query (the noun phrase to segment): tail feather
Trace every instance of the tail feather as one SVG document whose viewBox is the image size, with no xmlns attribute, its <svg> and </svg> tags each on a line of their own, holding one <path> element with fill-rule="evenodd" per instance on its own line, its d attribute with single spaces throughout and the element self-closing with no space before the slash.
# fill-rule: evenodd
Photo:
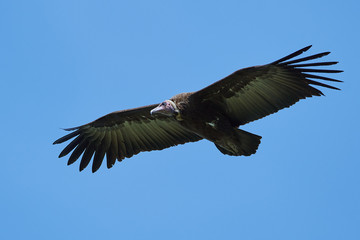
<svg viewBox="0 0 360 240">
<path fill-rule="evenodd" d="M 235 129 L 235 137 L 233 138 L 227 139 L 220 143 L 215 143 L 215 145 L 218 149 L 218 150 L 224 154 L 234 156 L 242 156 L 240 155 L 249 156 L 257 151 L 257 150 L 260 143 L 261 136 L 256 135 L 245 131 L 240 129 Z"/>
</svg>

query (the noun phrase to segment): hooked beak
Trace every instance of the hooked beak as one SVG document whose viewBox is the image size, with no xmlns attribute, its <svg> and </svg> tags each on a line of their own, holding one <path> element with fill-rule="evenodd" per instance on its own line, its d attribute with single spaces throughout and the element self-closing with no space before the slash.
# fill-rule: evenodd
<svg viewBox="0 0 360 240">
<path fill-rule="evenodd" d="M 165 107 L 160 105 L 150 111 L 150 113 L 151 115 L 160 114 L 163 112 Z"/>
<path fill-rule="evenodd" d="M 176 112 L 176 108 L 175 103 L 174 103 L 170 100 L 166 100 L 160 104 L 155 108 L 150 111 L 151 116 L 152 115 L 161 114 L 167 116 L 173 116 Z"/>
</svg>

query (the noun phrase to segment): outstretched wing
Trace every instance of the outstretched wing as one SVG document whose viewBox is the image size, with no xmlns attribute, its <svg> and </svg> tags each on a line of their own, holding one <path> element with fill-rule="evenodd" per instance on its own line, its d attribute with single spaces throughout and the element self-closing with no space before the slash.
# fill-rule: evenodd
<svg viewBox="0 0 360 240">
<path fill-rule="evenodd" d="M 308 50 L 312 46 L 308 46 L 274 62 L 266 65 L 252 67 L 239 70 L 219 81 L 193 94 L 191 99 L 199 103 L 210 103 L 223 111 L 231 120 L 234 126 L 239 126 L 266 116 L 276 112 L 281 109 L 291 106 L 301 99 L 309 97 L 323 95 L 321 91 L 311 86 L 314 85 L 340 90 L 337 88 L 311 79 L 318 79 L 327 81 L 342 82 L 338 80 L 316 75 L 318 73 L 337 73 L 342 71 L 338 70 L 316 69 L 308 68 L 313 67 L 333 65 L 338 62 L 316 62 L 308 63 L 307 61 L 313 60 L 327 55 L 331 52 L 325 52 L 293 60 L 292 59 L 297 56 Z"/>
<path fill-rule="evenodd" d="M 82 155 L 80 163 L 80 172 L 89 164 L 93 155 L 93 159 L 92 172 L 97 171 L 101 165 L 106 153 L 107 167 L 111 168 L 117 159 L 120 161 L 125 158 L 129 158 L 140 152 L 146 151 L 159 150 L 180 144 L 201 140 L 202 138 L 184 128 L 173 118 L 162 116 L 151 116 L 149 111 L 157 106 L 156 104 L 148 106 L 110 113 L 92 122 L 76 128 L 64 129 L 72 132 L 55 141 L 54 144 L 59 144 L 74 138 L 64 149 L 60 154 L 59 158 L 68 154 L 73 150 L 68 161 L 68 165 L 72 164 Z"/>
</svg>

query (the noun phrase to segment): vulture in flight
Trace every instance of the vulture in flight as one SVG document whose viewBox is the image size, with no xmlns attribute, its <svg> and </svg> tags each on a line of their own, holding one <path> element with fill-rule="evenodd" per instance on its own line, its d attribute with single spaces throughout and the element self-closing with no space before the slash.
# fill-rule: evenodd
<svg viewBox="0 0 360 240">
<path fill-rule="evenodd" d="M 335 87 L 318 81 L 319 80 L 337 82 L 342 81 L 318 75 L 320 73 L 338 73 L 342 70 L 320 69 L 316 67 L 338 64 L 334 61 L 322 62 L 311 61 L 326 56 L 331 52 L 325 52 L 305 57 L 294 59 L 312 47 L 308 46 L 269 64 L 241 69 L 222 79 L 196 92 L 180 93 L 161 103 L 125 110 L 113 112 L 87 124 L 78 127 L 65 129 L 72 132 L 56 140 L 53 144 L 59 144 L 73 139 L 60 153 L 59 158 L 68 154 L 72 151 L 68 161 L 68 166 L 81 157 L 80 164 L 80 171 L 87 167 L 93 157 L 92 172 L 96 172 L 101 165 L 106 154 L 106 163 L 108 168 L 112 167 L 116 162 L 145 151 L 159 150 L 180 144 L 206 139 L 214 143 L 217 149 L 224 154 L 234 156 L 248 156 L 257 152 L 261 137 L 238 128 L 240 126 L 264 117 L 294 104 L 300 100 L 308 97 L 324 95 L 316 86 L 339 90 Z"/>
</svg>

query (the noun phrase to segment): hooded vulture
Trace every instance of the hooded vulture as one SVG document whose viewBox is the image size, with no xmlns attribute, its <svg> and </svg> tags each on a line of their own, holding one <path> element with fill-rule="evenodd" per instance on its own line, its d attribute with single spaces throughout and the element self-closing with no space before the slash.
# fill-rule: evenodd
<svg viewBox="0 0 360 240">
<path fill-rule="evenodd" d="M 161 103 L 110 113 L 92 122 L 78 127 L 65 129 L 72 132 L 55 141 L 54 145 L 73 139 L 62 151 L 58 157 L 62 157 L 72 152 L 68 161 L 68 166 L 81 157 L 80 164 L 80 171 L 87 167 L 93 157 L 92 172 L 97 171 L 101 165 L 106 154 L 106 163 L 108 168 L 112 167 L 116 162 L 145 151 L 159 150 L 180 144 L 206 139 L 214 143 L 218 150 L 224 154 L 234 156 L 248 156 L 255 153 L 262 137 L 237 128 L 240 126 L 264 117 L 294 104 L 300 100 L 308 97 L 324 95 L 313 85 L 338 90 L 340 89 L 318 81 L 319 80 L 335 82 L 342 82 L 335 79 L 317 75 L 319 73 L 338 73 L 343 71 L 338 70 L 318 69 L 317 67 L 337 64 L 337 62 L 317 62 L 313 60 L 326 56 L 331 52 L 325 52 L 305 57 L 295 58 L 310 49 L 311 45 L 269 64 L 241 69 L 222 79 L 196 92 L 181 93 Z"/>
</svg>

